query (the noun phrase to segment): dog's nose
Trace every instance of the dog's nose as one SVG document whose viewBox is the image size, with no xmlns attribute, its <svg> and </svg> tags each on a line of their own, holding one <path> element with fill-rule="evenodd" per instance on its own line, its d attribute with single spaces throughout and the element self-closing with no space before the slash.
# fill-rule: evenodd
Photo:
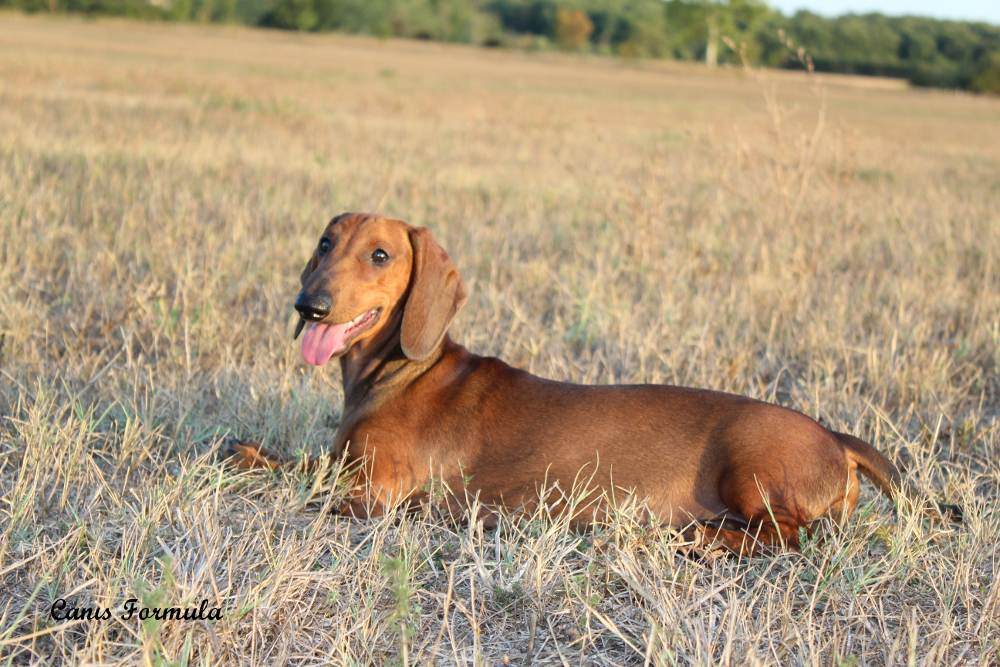
<svg viewBox="0 0 1000 667">
<path fill-rule="evenodd" d="M 332 305 L 332 300 L 330 296 L 324 293 L 311 294 L 301 293 L 297 297 L 294 307 L 300 314 L 302 318 L 306 320 L 317 321 L 324 319 L 330 312 Z"/>
</svg>

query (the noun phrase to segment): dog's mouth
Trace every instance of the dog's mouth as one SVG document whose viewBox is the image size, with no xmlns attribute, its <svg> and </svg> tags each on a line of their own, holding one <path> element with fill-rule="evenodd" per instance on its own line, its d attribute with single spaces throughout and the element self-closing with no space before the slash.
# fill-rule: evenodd
<svg viewBox="0 0 1000 667">
<path fill-rule="evenodd" d="M 375 308 L 364 312 L 348 322 L 336 324 L 318 322 L 306 324 L 301 346 L 303 358 L 307 363 L 318 366 L 326 364 L 331 358 L 343 354 L 348 348 L 355 338 L 371 328 L 379 318 L 382 308 Z"/>
</svg>

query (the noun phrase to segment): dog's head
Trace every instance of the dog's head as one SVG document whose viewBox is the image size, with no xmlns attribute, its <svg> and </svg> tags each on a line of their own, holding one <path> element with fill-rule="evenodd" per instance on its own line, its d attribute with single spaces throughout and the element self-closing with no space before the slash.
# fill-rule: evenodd
<svg viewBox="0 0 1000 667">
<path fill-rule="evenodd" d="M 303 329 L 302 355 L 309 364 L 321 365 L 345 353 L 356 343 L 391 332 L 386 328 L 397 328 L 403 353 L 412 360 L 424 360 L 438 347 L 454 317 L 465 301 L 466 293 L 462 280 L 447 254 L 425 228 L 415 228 L 402 221 L 370 214 L 346 213 L 336 217 L 327 225 L 301 276 L 302 288 L 294 302 L 301 319 L 295 336 Z"/>
</svg>

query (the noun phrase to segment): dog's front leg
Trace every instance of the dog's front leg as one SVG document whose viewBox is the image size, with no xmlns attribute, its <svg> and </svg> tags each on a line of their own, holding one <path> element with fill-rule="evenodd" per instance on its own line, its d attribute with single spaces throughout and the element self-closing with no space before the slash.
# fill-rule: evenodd
<svg viewBox="0 0 1000 667">
<path fill-rule="evenodd" d="M 258 443 L 232 437 L 226 439 L 222 444 L 220 451 L 220 458 L 227 459 L 239 469 L 262 469 L 276 470 L 288 463 L 284 458 L 264 448 Z"/>
</svg>

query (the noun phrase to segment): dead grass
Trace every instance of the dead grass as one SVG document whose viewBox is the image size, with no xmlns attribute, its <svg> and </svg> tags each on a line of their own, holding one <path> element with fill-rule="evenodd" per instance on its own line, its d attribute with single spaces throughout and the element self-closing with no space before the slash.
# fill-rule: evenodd
<svg viewBox="0 0 1000 667">
<path fill-rule="evenodd" d="M 0 654 L 12 662 L 228 664 L 334 663 L 693 664 L 996 664 L 1000 659 L 1000 563 L 997 494 L 1000 470 L 1000 102 L 962 95 L 813 85 L 802 78 L 504 53 L 428 44 L 216 28 L 4 16 L 0 20 Z M 213 461 L 212 441 L 230 431 L 288 452 L 321 453 L 337 425 L 341 392 L 336 370 L 307 371 L 289 337 L 296 277 L 319 228 L 334 212 L 376 208 L 431 227 L 461 265 L 473 294 L 453 333 L 476 351 L 498 355 L 543 375 L 585 382 L 667 382 L 719 388 L 776 400 L 876 441 L 921 492 L 964 505 L 968 521 L 960 529 L 936 524 L 904 502 L 897 514 L 868 487 L 850 525 L 801 553 L 754 560 L 695 562 L 678 555 L 673 535 L 639 528 L 625 513 L 611 525 L 581 535 L 546 517 L 513 518 L 492 533 L 423 516 L 354 523 L 326 512 L 336 495 L 304 475 L 239 475 Z M 161 605 L 218 604 L 222 622 L 56 622 L 47 613 L 58 597 L 118 609 L 130 596 Z"/>
</svg>

